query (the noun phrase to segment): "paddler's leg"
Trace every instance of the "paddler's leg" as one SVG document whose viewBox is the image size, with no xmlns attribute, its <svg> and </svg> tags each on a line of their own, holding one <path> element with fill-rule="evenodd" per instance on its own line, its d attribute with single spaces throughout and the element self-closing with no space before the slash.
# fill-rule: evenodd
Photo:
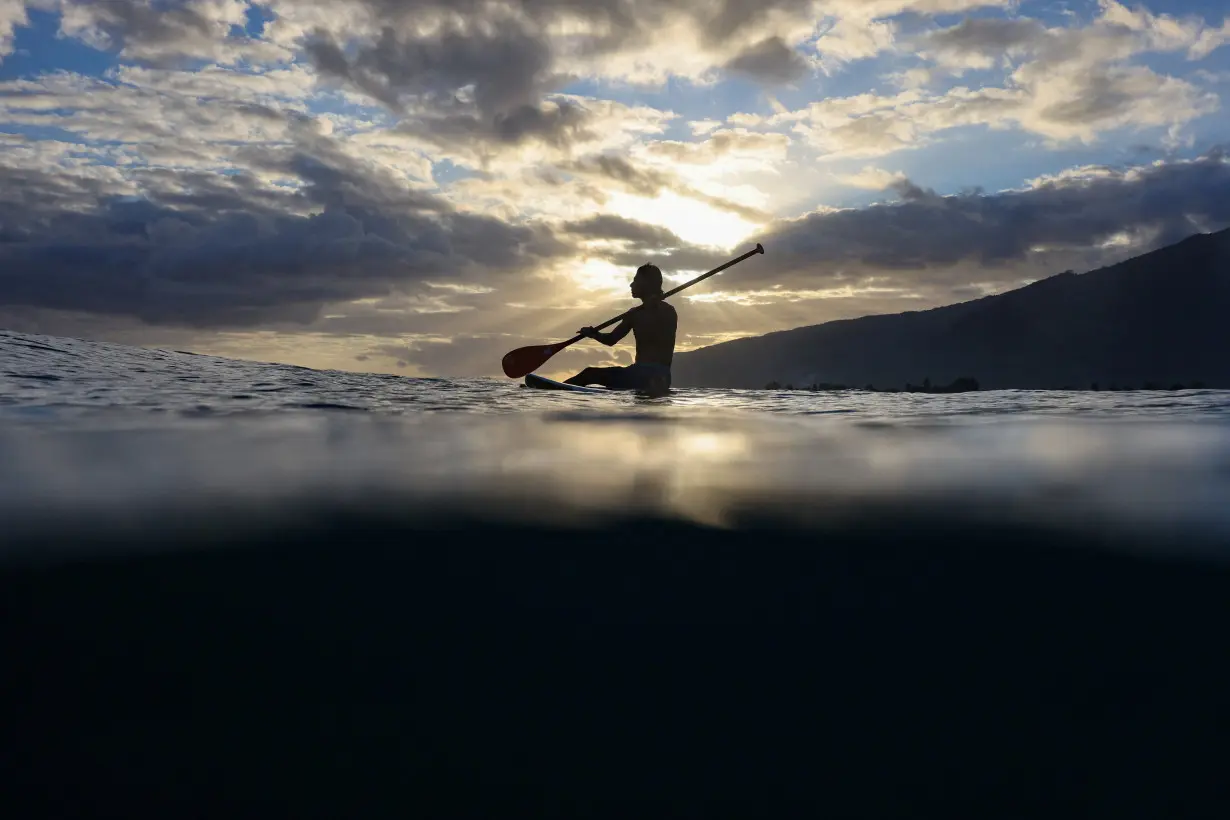
<svg viewBox="0 0 1230 820">
<path fill-rule="evenodd" d="M 663 365 L 647 363 L 637 363 L 625 369 L 621 376 L 621 388 L 630 389 L 651 396 L 661 396 L 669 393 L 671 382 L 671 373 L 669 368 Z"/>
<path fill-rule="evenodd" d="M 622 371 L 623 368 L 613 367 L 588 367 L 578 374 L 568 379 L 563 383 L 579 386 L 585 386 L 598 385 L 606 387 L 611 387 L 612 371 Z"/>
<path fill-rule="evenodd" d="M 656 367 L 651 369 L 644 385 L 641 389 L 642 392 L 650 396 L 664 396 L 670 394 L 671 382 L 671 373 L 669 368 L 661 367 Z"/>
</svg>

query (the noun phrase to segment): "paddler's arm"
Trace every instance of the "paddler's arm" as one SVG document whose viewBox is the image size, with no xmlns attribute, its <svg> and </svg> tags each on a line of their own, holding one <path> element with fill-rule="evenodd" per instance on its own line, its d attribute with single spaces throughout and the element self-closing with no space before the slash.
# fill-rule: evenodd
<svg viewBox="0 0 1230 820">
<path fill-rule="evenodd" d="M 623 339 L 632 330 L 632 324 L 629 318 L 625 318 L 612 332 L 604 333 L 596 330 L 592 327 L 586 327 L 577 331 L 579 335 L 594 339 L 607 346 L 613 346 Z"/>
</svg>

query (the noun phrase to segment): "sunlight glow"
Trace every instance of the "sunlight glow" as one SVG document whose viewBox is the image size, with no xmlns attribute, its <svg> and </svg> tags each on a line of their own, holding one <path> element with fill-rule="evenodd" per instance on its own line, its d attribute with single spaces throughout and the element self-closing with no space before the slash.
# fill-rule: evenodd
<svg viewBox="0 0 1230 820">
<path fill-rule="evenodd" d="M 569 264 L 566 269 L 570 278 L 581 288 L 588 291 L 600 291 L 627 295 L 633 272 L 602 259 L 586 258 L 578 262 Z"/>
<path fill-rule="evenodd" d="M 664 192 L 653 199 L 620 193 L 611 194 L 608 199 L 608 211 L 622 217 L 666 228 L 688 243 L 725 249 L 741 243 L 758 230 L 759 226 L 737 215 L 670 192 Z"/>
</svg>

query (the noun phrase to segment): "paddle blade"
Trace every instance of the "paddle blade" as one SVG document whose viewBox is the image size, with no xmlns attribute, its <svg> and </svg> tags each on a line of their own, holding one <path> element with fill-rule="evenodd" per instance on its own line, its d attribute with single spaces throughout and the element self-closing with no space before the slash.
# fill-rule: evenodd
<svg viewBox="0 0 1230 820">
<path fill-rule="evenodd" d="M 533 372 L 542 365 L 565 345 L 556 344 L 544 346 L 537 345 L 520 348 L 507 353 L 502 360 L 502 367 L 505 374 L 511 378 L 521 378 Z"/>
</svg>

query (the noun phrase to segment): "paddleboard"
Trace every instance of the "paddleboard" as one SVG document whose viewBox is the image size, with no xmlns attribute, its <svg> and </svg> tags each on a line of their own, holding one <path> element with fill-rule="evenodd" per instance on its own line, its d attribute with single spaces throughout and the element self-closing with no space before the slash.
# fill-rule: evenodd
<svg viewBox="0 0 1230 820">
<path fill-rule="evenodd" d="M 524 383 L 526 387 L 537 389 L 554 390 L 589 393 L 605 393 L 610 391 L 602 388 L 598 388 L 578 386 L 556 381 L 534 374 L 525 375 Z"/>
</svg>

